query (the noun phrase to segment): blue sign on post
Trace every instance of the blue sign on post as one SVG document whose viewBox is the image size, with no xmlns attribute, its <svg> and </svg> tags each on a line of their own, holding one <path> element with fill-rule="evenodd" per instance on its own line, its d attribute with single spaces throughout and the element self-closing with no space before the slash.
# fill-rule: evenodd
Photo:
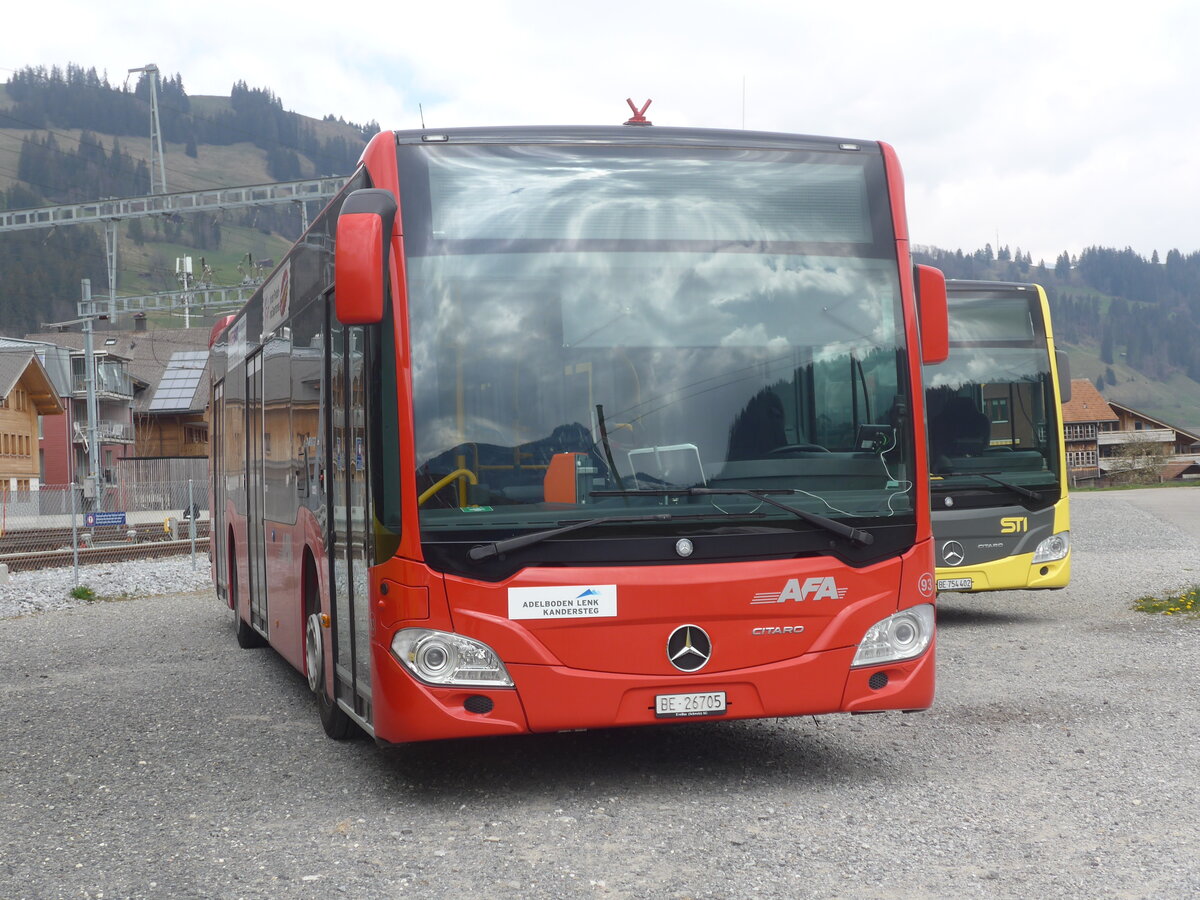
<svg viewBox="0 0 1200 900">
<path fill-rule="evenodd" d="M 126 512 L 121 511 L 119 512 L 90 512 L 85 514 L 85 527 L 91 527 L 116 526 L 122 526 L 126 524 Z"/>
</svg>

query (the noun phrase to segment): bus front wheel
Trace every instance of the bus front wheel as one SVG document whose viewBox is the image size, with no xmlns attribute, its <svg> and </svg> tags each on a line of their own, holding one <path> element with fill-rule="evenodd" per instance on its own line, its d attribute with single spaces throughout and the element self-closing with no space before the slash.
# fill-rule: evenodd
<svg viewBox="0 0 1200 900">
<path fill-rule="evenodd" d="M 336 740 L 344 740 L 352 735 L 354 728 L 354 723 L 335 701 L 327 695 L 324 682 L 325 671 L 321 620 L 319 614 L 313 612 L 307 618 L 305 638 L 305 651 L 306 673 L 309 686 L 316 696 L 319 716 L 323 729 L 328 736 Z"/>
</svg>

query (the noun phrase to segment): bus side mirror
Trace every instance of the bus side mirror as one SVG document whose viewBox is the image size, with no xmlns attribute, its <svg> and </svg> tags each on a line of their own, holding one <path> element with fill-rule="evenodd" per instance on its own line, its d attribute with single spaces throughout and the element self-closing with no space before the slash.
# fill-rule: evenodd
<svg viewBox="0 0 1200 900">
<path fill-rule="evenodd" d="M 948 356 L 948 323 L 946 282 L 944 274 L 941 270 L 925 265 L 916 265 L 914 276 L 919 317 L 922 360 L 923 364 L 937 364 L 945 361 Z"/>
<path fill-rule="evenodd" d="M 1068 403 L 1071 398 L 1071 382 L 1069 358 L 1065 352 L 1061 350 L 1056 350 L 1055 353 L 1061 403 Z"/>
<path fill-rule="evenodd" d="M 337 223 L 335 251 L 335 308 L 338 321 L 347 325 L 379 323 L 383 318 L 389 243 L 397 211 L 397 203 L 391 192 L 379 189 L 361 189 L 351 193 L 344 201 Z"/>
</svg>

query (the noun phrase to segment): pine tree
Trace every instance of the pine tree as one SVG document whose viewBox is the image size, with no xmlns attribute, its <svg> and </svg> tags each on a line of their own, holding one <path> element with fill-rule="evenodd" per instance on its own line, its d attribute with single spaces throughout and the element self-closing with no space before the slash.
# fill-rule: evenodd
<svg viewBox="0 0 1200 900">
<path fill-rule="evenodd" d="M 1065 280 L 1070 277 L 1071 266 L 1069 254 L 1065 251 L 1057 257 L 1054 270 L 1056 277 Z"/>
</svg>

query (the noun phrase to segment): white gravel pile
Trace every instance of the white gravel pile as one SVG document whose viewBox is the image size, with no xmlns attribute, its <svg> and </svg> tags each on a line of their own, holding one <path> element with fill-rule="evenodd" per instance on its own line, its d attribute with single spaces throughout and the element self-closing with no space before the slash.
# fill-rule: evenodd
<svg viewBox="0 0 1200 900">
<path fill-rule="evenodd" d="M 78 585 L 92 589 L 97 600 L 194 591 L 212 587 L 210 565 L 206 553 L 196 556 L 194 569 L 190 555 L 82 566 L 78 569 Z M 0 584 L 0 618 L 10 617 L 79 605 L 88 601 L 73 598 L 70 593 L 76 586 L 74 567 L 66 567 L 11 573 L 7 583 Z"/>
</svg>

